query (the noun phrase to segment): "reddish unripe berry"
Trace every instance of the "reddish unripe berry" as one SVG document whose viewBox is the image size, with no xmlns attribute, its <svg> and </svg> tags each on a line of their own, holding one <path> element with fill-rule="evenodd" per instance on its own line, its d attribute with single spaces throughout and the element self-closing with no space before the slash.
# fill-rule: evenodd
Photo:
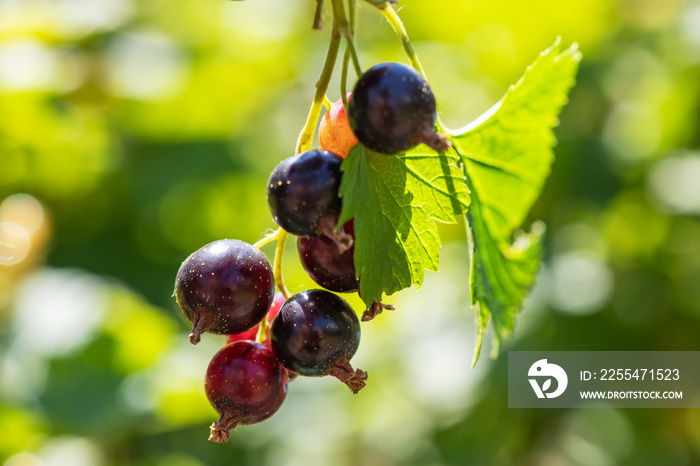
<svg viewBox="0 0 700 466">
<path fill-rule="evenodd" d="M 321 121 L 319 132 L 319 144 L 321 149 L 327 150 L 335 153 L 344 158 L 348 155 L 349 151 L 356 145 L 358 141 L 350 127 L 342 99 L 332 104 L 330 109 L 326 113 Z M 347 93 L 347 99 L 351 97 L 351 93 Z"/>
<path fill-rule="evenodd" d="M 272 416 L 279 408 L 286 397 L 288 386 L 288 373 L 279 363 L 270 349 L 260 344 L 250 341 L 238 341 L 224 347 L 213 358 L 207 370 L 205 382 L 205 391 L 210 402 L 220 415 L 220 419 L 212 424 L 210 440 L 217 442 L 226 442 L 230 437 L 229 431 L 237 426 L 258 423 Z"/>
</svg>

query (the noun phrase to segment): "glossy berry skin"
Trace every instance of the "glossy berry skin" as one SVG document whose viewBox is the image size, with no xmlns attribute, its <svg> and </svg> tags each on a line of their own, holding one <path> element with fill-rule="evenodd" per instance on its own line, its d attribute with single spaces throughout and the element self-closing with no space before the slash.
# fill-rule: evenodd
<svg viewBox="0 0 700 466">
<path fill-rule="evenodd" d="M 199 333 L 206 332 L 222 334 L 236 334 L 254 327 L 266 314 L 272 303 L 274 296 L 274 274 L 267 258 L 258 249 L 243 241 L 226 239 L 209 243 L 188 257 L 181 266 L 177 275 L 175 287 L 175 295 L 179 306 L 185 316 L 194 323 L 193 333 L 190 337 L 193 343 L 199 342 Z"/>
<path fill-rule="evenodd" d="M 260 327 L 260 322 L 252 328 L 242 333 L 226 336 L 226 343 L 232 343 L 236 341 L 246 340 L 255 341 Z M 266 317 L 269 325 L 272 322 L 279 312 L 286 299 L 281 293 L 276 293 L 272 305 L 268 311 Z M 270 346 L 269 337 L 270 328 L 268 325 L 266 338 L 263 344 Z"/>
<path fill-rule="evenodd" d="M 354 246 L 341 254 L 336 244 L 325 235 L 312 238 L 298 237 L 297 247 L 300 260 L 308 275 L 319 285 L 326 289 L 337 292 L 354 292 L 359 290 L 359 281 L 356 277 L 356 272 L 354 264 Z M 354 225 L 352 220 L 344 225 L 343 230 L 354 239 Z"/>
<path fill-rule="evenodd" d="M 273 322 L 271 330 L 272 349 L 279 362 L 290 370 L 305 376 L 321 376 L 326 375 L 330 366 L 344 355 L 349 361 L 358 349 L 360 340 L 360 327 L 359 320 L 350 306 L 341 298 L 325 290 L 315 289 L 304 291 L 294 295 L 288 299 Z"/>
<path fill-rule="evenodd" d="M 267 198 L 271 213 L 277 224 L 288 232 L 300 236 L 317 236 L 321 234 L 322 221 L 333 218 L 334 223 L 341 209 L 341 200 L 338 195 L 341 179 L 340 165 L 343 159 L 336 154 L 323 150 L 310 150 L 284 160 L 273 170 L 268 183 Z"/>
<path fill-rule="evenodd" d="M 342 98 L 333 103 L 322 119 L 319 128 L 319 145 L 321 149 L 330 151 L 337 154 L 343 158 L 347 156 L 350 150 L 356 145 L 358 141 L 349 124 Z M 346 99 L 350 99 L 351 93 L 348 93 Z"/>
<path fill-rule="evenodd" d="M 263 421 L 273 415 L 279 408 L 287 395 L 288 385 L 287 371 L 281 366 L 270 349 L 260 344 L 250 341 L 238 341 L 224 347 L 213 357 L 207 369 L 205 381 L 205 392 L 210 402 L 219 413 L 222 419 L 212 426 L 212 440 L 225 442 L 228 438 L 228 431 L 240 424 L 251 424 Z"/>
<path fill-rule="evenodd" d="M 381 63 L 367 70 L 357 82 L 348 103 L 348 121 L 354 133 L 362 144 L 374 151 L 386 154 L 393 154 L 407 150 L 422 142 L 422 138 L 433 129 L 437 118 L 435 98 L 426 80 L 417 72 L 408 66 L 397 63 Z"/>
</svg>

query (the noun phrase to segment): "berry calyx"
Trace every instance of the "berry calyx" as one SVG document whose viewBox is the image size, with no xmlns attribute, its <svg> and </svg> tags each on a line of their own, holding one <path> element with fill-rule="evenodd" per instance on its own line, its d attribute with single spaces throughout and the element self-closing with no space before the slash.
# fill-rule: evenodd
<svg viewBox="0 0 700 466">
<path fill-rule="evenodd" d="M 249 329 L 261 321 L 271 306 L 274 295 L 274 273 L 265 255 L 251 245 L 242 241 L 225 239 L 209 243 L 192 254 L 183 262 L 176 277 L 175 290 L 176 300 L 185 317 L 193 323 L 193 330 L 189 337 L 192 344 L 196 344 L 200 341 L 202 333 L 235 334 Z"/>
<path fill-rule="evenodd" d="M 364 311 L 360 321 L 364 322 L 371 321 L 384 310 L 395 310 L 395 305 L 386 304 L 379 302 L 375 301 L 369 308 Z"/>
<path fill-rule="evenodd" d="M 271 213 L 278 225 L 288 232 L 300 236 L 317 236 L 323 233 L 321 223 L 330 224 L 335 228 L 338 215 L 341 209 L 341 200 L 338 195 L 341 179 L 341 157 L 331 152 L 323 150 L 310 150 L 284 160 L 273 170 L 268 183 L 267 198 Z"/>
<path fill-rule="evenodd" d="M 263 339 L 262 343 L 269 347 L 270 343 L 270 328 L 269 326 L 279 312 L 286 299 L 280 292 L 275 293 L 273 302 L 265 317 L 268 323 L 267 332 Z M 244 340 L 256 341 L 260 326 L 260 322 L 250 329 L 244 332 L 226 336 L 226 344 Z"/>
<path fill-rule="evenodd" d="M 346 384 L 353 394 L 357 394 L 360 390 L 366 386 L 366 381 L 368 376 L 367 372 L 359 369 L 354 369 L 351 365 L 346 355 L 343 355 L 327 368 L 327 374 L 336 378 Z"/>
<path fill-rule="evenodd" d="M 271 331 L 272 350 L 279 361 L 285 368 L 304 376 L 318 376 L 331 375 L 341 380 L 356 394 L 365 385 L 367 377 L 366 372 L 352 369 L 349 362 L 359 347 L 360 337 L 360 323 L 351 307 L 341 298 L 325 290 L 315 289 L 301 292 L 289 298 L 272 324 Z"/>
<path fill-rule="evenodd" d="M 359 281 L 356 277 L 356 272 L 354 262 L 354 246 L 342 252 L 332 240 L 324 235 L 312 238 L 298 237 L 297 248 L 300 260 L 308 275 L 319 285 L 326 289 L 337 292 L 354 292 L 359 290 Z M 352 220 L 343 226 L 343 231 L 354 240 L 354 225 Z"/>
<path fill-rule="evenodd" d="M 342 99 L 333 103 L 322 119 L 319 128 L 319 145 L 321 149 L 333 152 L 344 158 L 345 158 L 351 149 L 357 144 L 358 140 L 350 127 Z M 351 93 L 348 93 L 346 99 L 350 99 Z"/>
<path fill-rule="evenodd" d="M 214 356 L 208 367 L 205 380 L 205 392 L 210 402 L 220 415 L 220 419 L 212 424 L 209 440 L 221 443 L 230 439 L 230 430 L 241 424 L 247 425 L 263 421 L 273 415 L 280 407 L 286 396 L 288 388 L 288 379 L 287 372 L 279 363 L 270 349 L 260 344 L 250 341 L 238 341 L 224 347 Z"/>
<path fill-rule="evenodd" d="M 421 143 L 425 144 L 437 151 L 447 150 L 448 145 L 443 137 L 433 131 L 437 118 L 436 101 L 428 83 L 416 70 L 399 63 L 381 63 L 367 70 L 357 81 L 348 104 L 348 118 L 350 126 L 360 142 L 371 150 L 385 154 L 394 154 L 405 151 Z"/>
</svg>

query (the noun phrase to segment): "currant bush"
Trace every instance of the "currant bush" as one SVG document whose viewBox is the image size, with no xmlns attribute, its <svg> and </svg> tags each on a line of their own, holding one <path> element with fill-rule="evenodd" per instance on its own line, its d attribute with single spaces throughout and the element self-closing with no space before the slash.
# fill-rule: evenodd
<svg viewBox="0 0 700 466">
<path fill-rule="evenodd" d="M 510 90 L 503 101 L 475 123 L 460 130 L 448 130 L 438 119 L 434 96 L 408 38 L 390 0 L 367 0 L 382 11 L 401 41 L 415 69 L 399 63 L 379 63 L 363 73 L 353 39 L 356 18 L 345 11 L 355 3 L 338 0 L 332 3 L 334 31 L 307 120 L 296 144 L 295 154 L 276 165 L 267 182 L 267 202 L 274 221 L 281 227 L 253 245 L 236 240 L 218 240 L 203 247 L 185 259 L 176 277 L 175 294 L 179 307 L 194 326 L 189 340 L 195 345 L 203 332 L 226 334 L 228 344 L 213 357 L 206 374 L 205 392 L 221 418 L 212 424 L 210 441 L 225 442 L 236 425 L 258 423 L 277 411 L 287 395 L 289 380 L 298 375 L 316 377 L 330 375 L 343 381 L 354 394 L 366 385 L 367 373 L 349 364 L 360 344 L 360 320 L 347 302 L 332 292 L 360 292 L 359 269 L 362 274 L 362 298 L 367 307 L 362 316 L 363 323 L 394 307 L 380 302 L 382 296 L 422 282 L 424 269 L 436 270 L 440 244 L 433 221 L 447 221 L 466 214 L 473 248 L 474 276 L 470 276 L 473 297 L 480 303 L 484 322 L 490 318 L 488 309 L 515 312 L 532 284 L 539 261 L 540 234 L 534 229 L 527 236 L 527 245 L 514 260 L 499 253 L 529 209 L 519 206 L 490 222 L 481 217 L 484 206 L 505 205 L 518 195 L 514 183 L 502 188 L 504 169 L 513 183 L 536 157 L 551 159 L 551 138 L 542 138 L 550 129 L 573 81 L 580 55 L 574 47 L 559 54 L 558 43 L 539 57 L 520 82 Z M 306 290 L 290 297 L 282 278 L 282 261 L 289 233 L 297 236 L 298 257 L 309 276 L 323 289 Z M 326 95 L 342 41 L 347 47 L 339 85 L 348 102 L 329 103 Z M 415 156 L 398 158 L 375 154 L 398 155 L 422 143 L 437 151 L 446 151 L 448 138 L 455 150 L 437 155 L 421 149 Z M 273 241 L 277 241 L 273 269 L 260 248 Z M 494 276 L 507 278 L 518 285 L 505 290 L 490 286 Z M 319 150 L 312 150 L 315 129 L 324 102 L 329 109 L 319 124 Z M 358 78 L 351 94 L 345 91 L 350 60 Z M 509 195 L 496 202 L 486 191 L 494 184 Z M 537 88 L 550 104 L 528 105 Z M 323 2 L 318 0 L 313 27 L 320 29 Z M 533 174 L 527 185 L 542 184 L 542 175 Z M 506 168 L 497 159 L 504 150 L 509 158 Z M 355 267 L 355 225 L 359 241 Z M 340 214 L 351 221 L 339 226 Z M 525 149 L 532 156 L 516 158 Z M 496 332 L 500 338 L 512 325 Z M 273 303 L 275 285 L 280 291 Z M 486 327 L 480 324 L 479 340 Z M 438 135 L 436 125 L 446 132 Z"/>
</svg>

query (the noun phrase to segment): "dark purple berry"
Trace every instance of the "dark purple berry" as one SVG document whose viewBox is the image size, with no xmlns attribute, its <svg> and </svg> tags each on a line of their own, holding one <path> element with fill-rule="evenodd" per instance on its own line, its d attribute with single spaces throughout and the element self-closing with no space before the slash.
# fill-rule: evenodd
<svg viewBox="0 0 700 466">
<path fill-rule="evenodd" d="M 314 237 L 326 233 L 332 234 L 337 225 L 337 219 L 341 209 L 341 200 L 338 195 L 341 179 L 341 167 L 342 158 L 336 154 L 323 150 L 311 150 L 284 160 L 272 171 L 268 184 L 267 198 L 271 213 L 278 225 L 288 232 L 300 236 Z"/>
<path fill-rule="evenodd" d="M 248 340 L 255 341 L 259 330 L 260 322 L 252 328 L 241 333 L 226 336 L 226 342 L 231 343 L 243 340 Z M 283 294 L 278 292 L 275 295 L 271 308 L 269 309 L 265 318 L 269 325 L 279 312 L 280 309 L 286 300 Z M 266 335 L 263 339 L 262 343 L 269 347 L 270 343 L 269 338 L 270 328 L 268 325 Z"/>
<path fill-rule="evenodd" d="M 394 154 L 405 151 L 421 143 L 426 144 L 436 150 L 445 150 L 447 146 L 445 140 L 434 132 L 437 115 L 435 98 L 426 80 L 414 69 L 399 63 L 381 63 L 367 70 L 357 81 L 348 104 L 347 114 L 351 129 L 363 145 L 374 151 L 386 154 Z"/>
<path fill-rule="evenodd" d="M 360 323 L 352 308 L 341 298 L 325 290 L 316 289 L 301 292 L 290 297 L 282 307 L 271 328 L 271 340 L 273 352 L 282 365 L 292 371 L 305 376 L 317 376 L 332 375 L 344 382 L 355 393 L 365 386 L 367 376 L 366 372 L 360 370 L 354 371 L 349 362 L 359 347 L 360 337 Z"/>
<path fill-rule="evenodd" d="M 210 440 L 217 442 L 226 442 L 230 436 L 229 431 L 240 425 L 258 423 L 272 416 L 279 408 L 286 397 L 288 386 L 288 373 L 279 363 L 270 349 L 260 344 L 250 341 L 238 341 L 225 346 L 213 358 L 207 370 L 205 382 L 205 389 L 208 399 L 220 415 L 220 419 L 212 424 Z"/>
<path fill-rule="evenodd" d="M 273 301 L 275 284 L 273 270 L 264 254 L 250 244 L 237 240 L 220 240 L 208 244 L 189 256 L 182 264 L 177 275 L 175 287 L 175 295 L 178 304 L 184 315 L 195 325 L 189 339 L 194 344 L 199 343 L 201 333 L 234 334 L 242 332 L 256 325 L 265 316 Z"/>
<path fill-rule="evenodd" d="M 301 263 L 308 274 L 316 283 L 326 289 L 337 292 L 355 292 L 359 290 L 359 281 L 356 277 L 356 272 L 354 262 L 354 246 L 341 253 L 335 243 L 325 235 L 311 238 L 298 237 L 297 248 Z M 352 220 L 344 225 L 343 230 L 354 239 L 354 226 Z"/>
</svg>

